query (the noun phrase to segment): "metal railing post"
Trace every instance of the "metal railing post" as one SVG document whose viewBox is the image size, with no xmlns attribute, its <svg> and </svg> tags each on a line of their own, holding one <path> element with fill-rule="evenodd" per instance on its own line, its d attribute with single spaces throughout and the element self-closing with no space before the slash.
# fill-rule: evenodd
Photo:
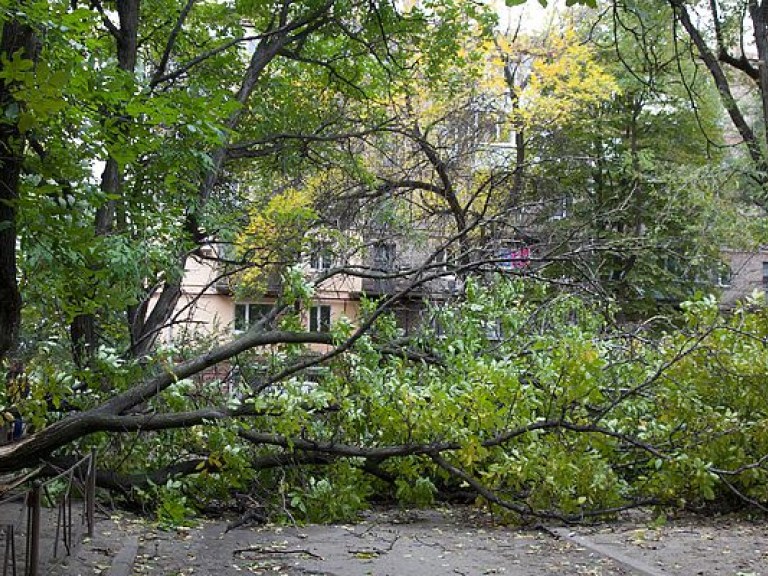
<svg viewBox="0 0 768 576">
<path fill-rule="evenodd" d="M 17 576 L 16 565 L 15 539 L 14 528 L 14 524 L 9 524 L 4 527 L 5 540 L 6 538 L 5 547 L 5 555 L 3 565 L 3 576 L 8 576 L 8 568 L 11 567 L 12 576 Z"/>
<path fill-rule="evenodd" d="M 41 517 L 41 483 L 35 482 L 29 494 L 29 498 L 27 503 L 28 509 L 27 521 L 26 572 L 26 576 L 38 576 L 39 568 Z"/>
<path fill-rule="evenodd" d="M 92 448 L 91 453 L 88 471 L 88 476 L 86 482 L 86 489 L 85 500 L 86 510 L 87 536 L 92 537 L 94 533 L 95 517 L 95 503 L 96 481 L 96 449 Z"/>
</svg>

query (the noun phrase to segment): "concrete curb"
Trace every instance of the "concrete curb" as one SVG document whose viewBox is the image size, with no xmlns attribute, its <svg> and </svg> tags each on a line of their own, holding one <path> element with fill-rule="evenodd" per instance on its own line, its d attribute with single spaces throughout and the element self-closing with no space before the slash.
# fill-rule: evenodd
<svg viewBox="0 0 768 576">
<path fill-rule="evenodd" d="M 131 576 L 136 558 L 138 554 L 138 535 L 128 536 L 121 548 L 114 557 L 110 567 L 105 576 Z"/>
<path fill-rule="evenodd" d="M 571 531 L 566 528 L 552 528 L 551 532 L 563 539 L 590 550 L 595 553 L 610 559 L 620 566 L 633 572 L 641 576 L 669 576 L 669 573 L 662 571 L 650 566 L 639 560 L 630 557 L 621 552 L 612 549 L 606 546 L 593 542 L 584 536 L 580 536 Z"/>
</svg>

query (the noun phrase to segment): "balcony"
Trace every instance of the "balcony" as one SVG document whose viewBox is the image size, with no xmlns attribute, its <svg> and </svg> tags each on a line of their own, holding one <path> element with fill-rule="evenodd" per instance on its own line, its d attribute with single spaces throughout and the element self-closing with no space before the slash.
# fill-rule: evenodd
<svg viewBox="0 0 768 576">
<path fill-rule="evenodd" d="M 264 296 L 273 297 L 278 296 L 282 291 L 283 281 L 279 272 L 276 269 L 268 274 Z M 237 280 L 233 276 L 220 277 L 213 285 L 217 293 L 227 296 L 233 295 Z"/>
</svg>

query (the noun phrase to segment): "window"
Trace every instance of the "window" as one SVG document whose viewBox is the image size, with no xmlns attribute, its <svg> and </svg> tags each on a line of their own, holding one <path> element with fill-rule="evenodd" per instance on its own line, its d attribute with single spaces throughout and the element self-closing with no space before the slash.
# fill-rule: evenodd
<svg viewBox="0 0 768 576">
<path fill-rule="evenodd" d="M 764 287 L 768 287 L 768 262 L 763 262 L 762 265 L 762 283 Z"/>
<path fill-rule="evenodd" d="M 270 313 L 273 307 L 271 304 L 239 303 L 235 305 L 235 331 L 245 331 L 258 322 Z"/>
<path fill-rule="evenodd" d="M 396 244 L 389 242 L 379 242 L 373 246 L 373 251 L 374 267 L 379 270 L 390 271 L 394 270 L 396 255 Z"/>
<path fill-rule="evenodd" d="M 729 265 L 724 264 L 718 268 L 717 272 L 716 283 L 718 287 L 726 288 L 731 286 L 733 274 L 731 269 Z M 765 269 L 763 275 L 763 283 L 765 284 L 766 280 L 765 275 Z"/>
<path fill-rule="evenodd" d="M 436 271 L 439 272 L 447 272 L 452 269 L 454 264 L 452 250 L 449 248 L 443 248 L 436 253 L 434 260 L 434 264 L 437 266 Z"/>
<path fill-rule="evenodd" d="M 328 244 L 317 244 L 314 248 L 312 253 L 310 256 L 310 269 L 318 271 L 325 271 L 330 269 L 333 263 L 333 255 Z"/>
<path fill-rule="evenodd" d="M 572 203 L 572 198 L 565 196 L 554 201 L 554 204 L 552 209 L 553 211 L 550 217 L 550 220 L 555 221 L 562 220 L 568 217 L 571 211 Z"/>
<path fill-rule="evenodd" d="M 312 306 L 309 311 L 309 328 L 310 332 L 329 332 L 331 324 L 331 307 L 327 305 L 319 305 L 317 306 Z"/>
</svg>

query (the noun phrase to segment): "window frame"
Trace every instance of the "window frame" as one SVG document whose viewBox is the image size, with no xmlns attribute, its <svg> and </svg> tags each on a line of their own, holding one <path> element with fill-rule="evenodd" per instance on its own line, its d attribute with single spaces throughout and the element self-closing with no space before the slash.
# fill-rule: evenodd
<svg viewBox="0 0 768 576">
<path fill-rule="evenodd" d="M 310 306 L 309 311 L 308 328 L 309 332 L 318 333 L 326 333 L 330 332 L 332 323 L 332 313 L 331 306 L 327 304 L 317 304 Z"/>
<path fill-rule="evenodd" d="M 248 331 L 253 325 L 260 321 L 271 312 L 274 306 L 274 304 L 254 302 L 235 302 L 235 311 L 233 325 L 234 332 L 239 333 Z M 241 316 L 238 312 L 240 310 L 244 312 Z"/>
<path fill-rule="evenodd" d="M 396 270 L 397 254 L 397 245 L 395 242 L 381 240 L 383 241 L 377 241 L 373 246 L 373 251 L 372 258 L 374 268 L 385 272 L 390 272 Z"/>
<path fill-rule="evenodd" d="M 313 247 L 312 251 L 309 256 L 309 266 L 312 271 L 321 272 L 327 271 L 332 268 L 334 259 L 330 244 L 326 243 L 316 243 Z"/>
</svg>

